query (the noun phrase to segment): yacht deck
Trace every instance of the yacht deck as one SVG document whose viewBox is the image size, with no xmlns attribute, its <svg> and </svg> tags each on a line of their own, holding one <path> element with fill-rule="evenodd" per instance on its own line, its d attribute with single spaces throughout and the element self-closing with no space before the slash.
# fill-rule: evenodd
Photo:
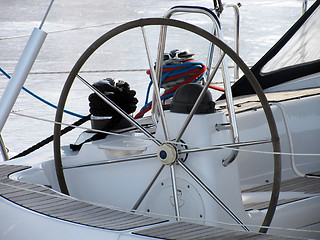
<svg viewBox="0 0 320 240">
<path fill-rule="evenodd" d="M 142 215 L 140 214 L 111 209 L 106 207 L 83 201 L 61 194 L 47 187 L 39 185 L 13 180 L 8 175 L 30 168 L 26 166 L 10 165 L 0 165 L 0 196 L 5 199 L 19 206 L 47 216 L 65 221 L 88 226 L 97 228 L 117 231 L 130 230 L 132 234 L 162 239 L 228 239 L 232 238 L 243 239 L 291 239 L 291 238 L 248 232 L 238 231 L 197 224 L 181 222 L 169 222 L 169 220 Z M 140 227 L 148 227 L 143 229 Z"/>
</svg>

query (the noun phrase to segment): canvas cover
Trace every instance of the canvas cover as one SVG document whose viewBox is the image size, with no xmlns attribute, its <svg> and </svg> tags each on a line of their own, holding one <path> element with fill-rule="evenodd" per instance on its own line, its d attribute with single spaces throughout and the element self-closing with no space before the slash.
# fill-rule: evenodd
<svg viewBox="0 0 320 240">
<path fill-rule="evenodd" d="M 320 71 L 320 0 L 317 0 L 308 10 L 285 34 L 255 65 L 251 69 L 251 70 L 263 88 L 264 89 L 308 75 L 316 73 Z M 238 96 L 255 93 L 245 76 L 242 76 L 232 87 L 233 96 Z M 221 99 L 225 98 L 224 94 L 220 98 Z"/>
</svg>

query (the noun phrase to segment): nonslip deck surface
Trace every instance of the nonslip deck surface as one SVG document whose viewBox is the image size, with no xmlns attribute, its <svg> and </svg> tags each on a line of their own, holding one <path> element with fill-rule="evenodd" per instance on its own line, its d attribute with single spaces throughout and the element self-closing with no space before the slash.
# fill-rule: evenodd
<svg viewBox="0 0 320 240">
<path fill-rule="evenodd" d="M 268 239 L 272 240 L 275 239 L 279 240 L 286 239 L 294 239 L 292 238 L 284 237 L 268 235 L 269 234 L 250 233 L 242 231 L 236 231 L 220 228 L 203 225 L 191 223 L 179 222 L 170 223 L 164 224 L 160 226 L 156 226 L 149 229 L 134 232 L 134 234 L 164 239 L 185 240 L 198 240 L 231 239 L 248 239 L 253 240 L 264 239 Z"/>
<path fill-rule="evenodd" d="M 165 222 L 167 220 L 116 210 L 79 200 L 63 195 L 43 186 L 12 180 L 8 178 L 9 174 L 26 169 L 29 167 L 10 165 L 0 165 L 0 196 L 10 201 L 26 208 L 42 214 L 63 220 L 84 225 L 105 229 L 114 230 L 126 230 L 155 224 Z"/>
<path fill-rule="evenodd" d="M 318 178 L 313 178 L 298 177 L 291 179 L 282 181 L 281 183 L 280 192 L 295 192 L 307 194 L 305 198 L 311 197 L 316 195 L 320 195 L 320 179 Z M 265 202 L 261 202 L 245 204 L 244 206 L 246 210 L 258 209 L 259 210 L 267 208 L 269 204 L 269 200 Z M 266 185 L 257 187 L 243 191 L 243 193 L 266 192 L 271 192 L 272 188 L 272 184 L 268 184 Z M 282 199 L 278 201 L 278 205 L 288 203 L 302 199 L 303 198 L 299 198 L 293 197 L 292 198 Z M 315 175 L 319 175 L 320 173 L 320 172 L 316 172 Z"/>
<path fill-rule="evenodd" d="M 229 239 L 233 238 L 240 239 L 292 239 L 285 237 L 273 236 L 266 234 L 239 231 L 224 229 L 211 226 L 181 222 L 171 222 L 165 219 L 156 218 L 112 209 L 72 198 L 59 193 L 49 188 L 42 186 L 13 180 L 7 177 L 12 173 L 29 168 L 25 166 L 9 165 L 0 165 L 0 196 L 14 203 L 31 210 L 51 217 L 74 223 L 98 228 L 118 231 L 123 230 L 130 230 L 136 235 L 161 239 Z M 139 229 L 145 227 L 142 231 Z"/>
<path fill-rule="evenodd" d="M 310 89 L 305 89 L 292 91 L 278 92 L 265 93 L 266 96 L 269 102 L 279 102 L 291 100 L 295 99 L 299 99 L 311 96 L 320 95 L 320 88 L 314 88 Z M 254 110 L 261 108 L 261 104 L 258 98 L 255 94 L 251 95 L 248 95 L 236 97 L 234 98 L 235 112 L 238 113 L 247 111 Z M 220 101 L 216 101 L 216 109 L 219 110 L 225 110 L 226 108 L 226 104 L 224 100 Z"/>
</svg>

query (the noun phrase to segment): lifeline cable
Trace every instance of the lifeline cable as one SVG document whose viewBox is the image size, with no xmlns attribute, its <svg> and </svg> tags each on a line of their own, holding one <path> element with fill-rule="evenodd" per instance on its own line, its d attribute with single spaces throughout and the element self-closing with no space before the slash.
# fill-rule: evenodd
<svg viewBox="0 0 320 240">
<path fill-rule="evenodd" d="M 89 128 L 84 127 L 76 126 L 72 124 L 60 123 L 55 122 L 55 121 L 37 117 L 29 115 L 22 114 L 17 112 L 12 112 L 12 114 L 15 114 L 24 117 L 41 121 L 59 124 L 63 126 L 68 126 L 74 128 L 82 129 L 82 130 L 111 135 L 117 136 L 128 137 L 139 140 L 146 141 L 151 140 L 144 137 L 134 136 L 128 135 L 121 132 L 113 132 L 100 130 Z M 239 147 L 230 147 L 214 145 L 212 146 L 221 149 L 227 149 L 236 151 L 241 152 L 253 153 L 262 154 L 267 154 L 272 155 L 277 154 L 285 156 L 303 156 L 307 157 L 316 156 L 320 156 L 320 154 L 318 153 L 297 153 L 283 152 L 263 151 L 257 150 L 243 149 L 239 149 Z M 187 146 L 189 151 L 193 149 L 192 148 L 198 149 L 197 148 L 199 147 L 197 146 L 180 142 L 172 141 L 168 141 L 168 143 Z M 139 129 L 135 127 L 131 127 L 131 128 L 126 129 L 122 132 L 131 131 L 137 130 Z M 146 124 L 141 124 L 142 126 L 147 127 L 151 127 L 152 124 L 144 123 Z M 180 153 L 184 153 L 183 151 Z"/>
<path fill-rule="evenodd" d="M 25 156 L 49 143 L 49 142 L 53 141 L 53 135 L 50 136 L 36 144 L 32 146 L 15 156 L 11 158 L 10 159 L 10 160 L 24 156 Z M 75 128 L 81 125 L 90 119 L 91 114 L 88 115 L 83 117 L 77 121 L 72 124 L 72 126 L 68 126 L 63 129 L 62 128 L 61 135 L 63 135 L 69 132 Z"/>
</svg>

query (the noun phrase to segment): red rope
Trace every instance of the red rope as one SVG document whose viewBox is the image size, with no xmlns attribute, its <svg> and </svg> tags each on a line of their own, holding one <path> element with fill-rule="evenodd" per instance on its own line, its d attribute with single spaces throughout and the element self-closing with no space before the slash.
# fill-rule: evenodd
<svg viewBox="0 0 320 240">
<path fill-rule="evenodd" d="M 225 89 L 221 87 L 219 87 L 211 84 L 210 83 L 209 88 L 223 92 L 225 91 Z"/>
<path fill-rule="evenodd" d="M 176 91 L 182 85 L 194 82 L 198 77 L 205 73 L 207 69 L 205 65 L 202 64 L 202 68 L 198 67 L 187 72 L 177 75 L 166 78 L 163 82 L 168 82 L 177 79 L 189 76 L 186 80 L 168 90 L 161 95 L 161 97 L 163 97 L 172 93 Z M 142 117 L 144 114 L 150 110 L 152 105 L 150 103 L 150 105 L 141 110 L 134 118 L 135 119 Z M 184 66 L 178 67 L 171 67 L 165 68 L 164 67 L 163 72 L 167 72 L 181 69 Z M 216 90 L 224 92 L 224 88 L 213 85 L 209 85 L 210 88 Z M 149 69 L 146 73 L 150 75 L 150 70 Z M 193 61 L 192 59 L 190 62 Z"/>
</svg>

